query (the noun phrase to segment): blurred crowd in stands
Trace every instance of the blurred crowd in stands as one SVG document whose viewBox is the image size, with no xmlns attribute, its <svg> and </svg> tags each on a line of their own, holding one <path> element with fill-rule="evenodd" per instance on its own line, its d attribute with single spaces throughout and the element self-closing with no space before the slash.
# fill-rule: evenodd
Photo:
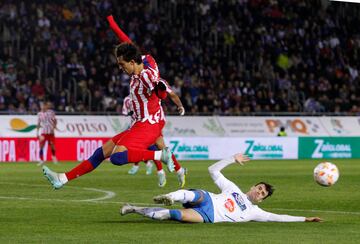
<svg viewBox="0 0 360 244">
<path fill-rule="evenodd" d="M 143 0 L 122 2 L 106 0 L 98 1 L 95 5 L 89 0 L 20 1 L 4 0 L 0 4 L 0 112 L 13 113 L 37 112 L 43 100 L 53 101 L 55 111 L 78 112 L 121 112 L 123 99 L 129 92 L 129 77 L 119 70 L 112 54 L 114 45 L 119 42 L 99 12 L 112 12 L 119 25 L 144 52 L 152 54 L 157 61 L 162 77 L 166 79 L 181 99 L 188 114 L 210 114 L 245 115 L 250 113 L 293 112 L 349 114 L 360 115 L 360 84 L 359 80 L 360 56 L 360 31 L 359 27 L 360 5 L 315 0 Z M 176 106 L 169 101 L 164 102 L 168 113 L 176 113 Z"/>
</svg>

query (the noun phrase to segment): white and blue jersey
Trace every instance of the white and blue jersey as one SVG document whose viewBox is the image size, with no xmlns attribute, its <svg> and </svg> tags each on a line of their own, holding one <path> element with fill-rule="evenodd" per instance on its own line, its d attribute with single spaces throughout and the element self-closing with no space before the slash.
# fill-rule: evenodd
<svg viewBox="0 0 360 244">
<path fill-rule="evenodd" d="M 219 222 L 244 222 L 253 221 L 266 222 L 270 221 L 279 222 L 301 222 L 305 221 L 305 217 L 301 217 L 285 215 L 280 215 L 268 212 L 263 210 L 249 200 L 246 194 L 245 194 L 232 182 L 223 176 L 220 170 L 230 164 L 234 163 L 236 159 L 232 158 L 222 160 L 208 168 L 209 172 L 215 183 L 221 191 L 220 195 L 205 191 L 201 191 L 204 193 L 204 199 L 199 205 L 191 207 L 196 211 L 204 218 L 204 222 L 216 223 Z"/>
</svg>

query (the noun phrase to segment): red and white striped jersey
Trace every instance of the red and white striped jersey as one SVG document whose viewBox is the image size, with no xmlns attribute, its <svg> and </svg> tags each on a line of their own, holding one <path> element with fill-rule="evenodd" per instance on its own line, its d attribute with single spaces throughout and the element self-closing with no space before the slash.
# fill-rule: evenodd
<svg viewBox="0 0 360 244">
<path fill-rule="evenodd" d="M 54 132 L 56 125 L 56 120 L 55 113 L 53 110 L 49 109 L 47 111 L 38 113 L 38 124 L 40 124 L 41 132 L 41 134 L 54 134 Z"/>
<path fill-rule="evenodd" d="M 132 75 L 130 83 L 130 95 L 132 102 L 132 107 L 134 112 L 134 116 L 135 122 L 139 121 L 143 122 L 147 121 L 152 124 L 158 123 L 160 119 L 161 113 L 160 99 L 157 96 L 153 91 L 159 80 L 159 74 L 158 67 L 155 61 L 151 55 L 143 55 L 142 58 L 144 64 L 144 68 L 139 75 Z"/>
</svg>

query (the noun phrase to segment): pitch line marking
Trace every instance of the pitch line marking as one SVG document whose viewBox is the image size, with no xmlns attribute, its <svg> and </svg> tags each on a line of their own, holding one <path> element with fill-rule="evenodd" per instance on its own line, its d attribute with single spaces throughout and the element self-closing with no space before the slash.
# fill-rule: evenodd
<svg viewBox="0 0 360 244">
<path fill-rule="evenodd" d="M 85 202 L 92 202 L 101 201 L 113 198 L 113 197 L 117 194 L 113 192 L 95 188 L 79 187 L 71 186 L 67 186 L 67 188 L 71 188 L 89 191 L 104 193 L 105 195 L 101 197 L 95 198 L 77 200 L 73 200 L 53 199 L 45 199 L 37 198 L 17 197 L 10 197 L 0 196 L 0 198 L 5 199 L 11 199 L 28 200 L 32 199 L 41 200 L 62 201 L 66 201 Z M 45 185 L 33 184 L 16 183 L 8 182 L 0 182 L 0 184 L 16 185 L 23 186 L 45 187 Z"/>
</svg>

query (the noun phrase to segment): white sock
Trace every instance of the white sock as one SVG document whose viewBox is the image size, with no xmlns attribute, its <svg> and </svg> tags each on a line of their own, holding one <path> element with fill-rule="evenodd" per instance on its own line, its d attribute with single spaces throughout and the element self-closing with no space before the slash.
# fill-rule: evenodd
<svg viewBox="0 0 360 244">
<path fill-rule="evenodd" d="M 134 207 L 135 212 L 141 215 L 154 219 L 161 220 L 165 220 L 170 219 L 170 212 L 168 209 L 162 208 L 149 208 L 143 207 L 145 208 L 138 207 Z"/>
<path fill-rule="evenodd" d="M 152 160 L 148 160 L 146 164 L 147 167 L 151 167 L 152 165 Z"/>
<path fill-rule="evenodd" d="M 65 173 L 59 173 L 58 176 L 59 179 L 62 184 L 66 184 L 68 181 L 68 180 Z"/>
<path fill-rule="evenodd" d="M 132 167 L 135 168 L 139 168 L 139 165 L 134 164 Z"/>
<path fill-rule="evenodd" d="M 159 160 L 160 162 L 161 159 L 162 151 L 155 151 L 154 156 L 154 160 Z"/>
<path fill-rule="evenodd" d="M 165 174 L 165 172 L 162 168 L 161 170 L 157 171 L 157 174 Z"/>
<path fill-rule="evenodd" d="M 178 170 L 177 172 L 176 170 L 177 174 L 182 174 L 184 169 L 182 167 L 179 169 Z"/>
<path fill-rule="evenodd" d="M 192 202 L 195 198 L 195 193 L 191 191 L 185 190 L 180 190 L 173 192 L 172 192 L 165 195 L 170 196 L 170 198 L 177 202 L 183 203 Z"/>
</svg>

